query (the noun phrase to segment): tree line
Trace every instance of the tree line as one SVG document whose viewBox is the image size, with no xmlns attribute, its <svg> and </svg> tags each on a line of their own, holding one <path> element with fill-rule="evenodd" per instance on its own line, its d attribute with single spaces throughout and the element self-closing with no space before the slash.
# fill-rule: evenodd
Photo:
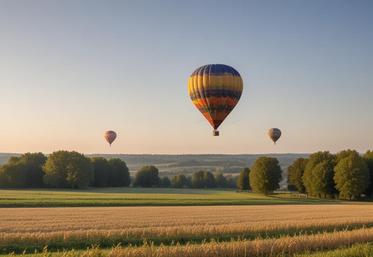
<svg viewBox="0 0 373 257">
<path fill-rule="evenodd" d="M 373 197 L 373 151 L 367 151 L 364 155 L 360 155 L 356 150 L 348 150 L 344 150 L 336 154 L 332 154 L 327 151 L 322 151 L 311 154 L 308 158 L 298 158 L 288 169 L 288 189 L 297 191 L 312 196 L 322 198 L 337 198 L 349 200 L 358 199 L 362 197 Z"/>
<path fill-rule="evenodd" d="M 236 183 L 236 178 L 231 176 L 225 176 L 221 173 L 214 173 L 207 171 L 199 171 L 192 174 L 192 176 L 178 175 L 171 177 L 160 177 L 158 169 L 154 166 L 145 166 L 139 169 L 133 178 L 131 178 L 128 167 L 124 161 L 118 158 L 107 159 L 100 157 L 89 158 L 80 153 L 73 151 L 58 151 L 49 155 L 48 157 L 41 153 L 26 153 L 18 157 L 11 157 L 6 164 L 0 166 L 0 187 L 17 188 L 39 188 L 43 187 L 56 188 L 75 188 L 98 187 L 126 187 L 130 186 L 141 187 L 163 187 L 186 188 L 234 188 Z"/>
</svg>

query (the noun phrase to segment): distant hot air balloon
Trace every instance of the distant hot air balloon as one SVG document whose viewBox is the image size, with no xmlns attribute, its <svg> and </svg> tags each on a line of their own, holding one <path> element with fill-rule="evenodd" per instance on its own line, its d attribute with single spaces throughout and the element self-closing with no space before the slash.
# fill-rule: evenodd
<svg viewBox="0 0 373 257">
<path fill-rule="evenodd" d="M 222 64 L 211 64 L 200 67 L 193 72 L 188 81 L 188 91 L 193 103 L 209 122 L 214 129 L 213 134 L 214 136 L 218 136 L 220 132 L 216 130 L 237 104 L 241 96 L 243 88 L 243 82 L 239 73 L 232 67 Z"/>
<path fill-rule="evenodd" d="M 110 145 L 110 147 L 112 143 L 113 143 L 117 136 L 116 132 L 109 130 L 110 131 L 106 131 L 104 134 L 104 137 L 106 140 Z"/>
<path fill-rule="evenodd" d="M 277 128 L 271 128 L 270 130 L 269 128 L 268 135 L 274 143 L 275 145 L 276 143 L 276 142 L 281 136 L 281 130 Z"/>
</svg>

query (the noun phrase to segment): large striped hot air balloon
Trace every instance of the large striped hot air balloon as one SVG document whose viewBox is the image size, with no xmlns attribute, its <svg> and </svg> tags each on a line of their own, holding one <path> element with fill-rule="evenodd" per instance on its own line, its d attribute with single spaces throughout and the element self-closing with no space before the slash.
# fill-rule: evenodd
<svg viewBox="0 0 373 257">
<path fill-rule="evenodd" d="M 274 143 L 275 145 L 277 141 L 281 136 L 281 130 L 277 128 L 271 128 L 270 130 L 269 128 L 268 135 Z"/>
<path fill-rule="evenodd" d="M 209 122 L 214 129 L 213 133 L 214 137 L 219 135 L 217 129 L 237 104 L 241 96 L 243 88 L 243 82 L 239 73 L 232 67 L 222 64 L 210 64 L 197 68 L 188 79 L 188 91 L 193 103 Z"/>
<path fill-rule="evenodd" d="M 105 140 L 110 144 L 110 147 L 112 143 L 113 143 L 117 136 L 116 132 L 109 130 L 110 131 L 106 131 L 104 134 L 104 136 Z"/>
</svg>

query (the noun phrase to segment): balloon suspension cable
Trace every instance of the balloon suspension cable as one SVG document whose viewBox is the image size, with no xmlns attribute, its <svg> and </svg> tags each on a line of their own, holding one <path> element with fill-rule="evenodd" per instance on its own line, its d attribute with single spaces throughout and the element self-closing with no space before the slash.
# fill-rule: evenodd
<svg viewBox="0 0 373 257">
<path fill-rule="evenodd" d="M 215 129 L 213 131 L 213 136 L 219 136 L 219 131 Z"/>
</svg>

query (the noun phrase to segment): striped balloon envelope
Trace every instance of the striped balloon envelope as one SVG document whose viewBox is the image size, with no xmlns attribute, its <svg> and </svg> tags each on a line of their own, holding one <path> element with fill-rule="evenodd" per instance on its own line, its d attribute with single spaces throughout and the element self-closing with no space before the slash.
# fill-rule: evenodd
<svg viewBox="0 0 373 257">
<path fill-rule="evenodd" d="M 276 128 L 271 128 L 270 130 L 269 128 L 268 135 L 270 138 L 274 143 L 275 145 L 277 141 L 281 136 L 281 134 L 282 134 L 280 129 Z"/>
<path fill-rule="evenodd" d="M 227 65 L 221 64 L 210 64 L 197 68 L 188 79 L 188 92 L 193 103 L 209 122 L 214 129 L 213 136 L 219 136 L 218 128 L 237 104 L 241 96 L 243 89 L 243 82 L 239 73 L 233 68 Z"/>
</svg>

